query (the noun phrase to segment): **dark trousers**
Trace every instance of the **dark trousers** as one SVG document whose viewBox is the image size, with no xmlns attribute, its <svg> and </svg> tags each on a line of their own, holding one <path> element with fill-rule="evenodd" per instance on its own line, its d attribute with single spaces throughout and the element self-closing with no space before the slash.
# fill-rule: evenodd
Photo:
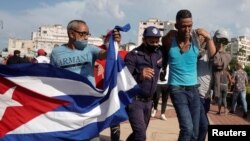
<svg viewBox="0 0 250 141">
<path fill-rule="evenodd" d="M 224 105 L 225 108 L 227 108 L 227 102 L 226 97 L 227 99 L 227 93 L 228 89 L 227 85 L 223 84 L 220 86 L 220 93 L 218 101 L 218 106 L 220 106 Z"/>
<path fill-rule="evenodd" d="M 110 128 L 111 137 L 111 141 L 119 141 L 120 139 L 120 124 L 112 126 Z"/>
<path fill-rule="evenodd" d="M 157 109 L 160 97 L 161 94 L 162 96 L 162 103 L 161 110 L 161 114 L 164 114 L 166 110 L 168 97 L 169 94 L 168 89 L 168 85 L 166 84 L 157 84 L 156 92 L 155 93 L 153 99 L 154 104 L 153 106 L 156 111 Z"/>
<path fill-rule="evenodd" d="M 201 103 L 200 112 L 200 119 L 199 128 L 199 132 L 197 141 L 205 141 L 208 129 L 209 121 L 207 115 L 206 108 L 207 110 L 207 104 L 206 99 L 202 98 L 200 98 Z"/>
<path fill-rule="evenodd" d="M 134 100 L 127 108 L 128 115 L 130 124 L 132 129 L 132 133 L 129 136 L 126 141 L 146 141 L 146 132 L 150 119 L 151 115 L 151 111 L 153 103 L 152 101 L 142 101 Z"/>
</svg>

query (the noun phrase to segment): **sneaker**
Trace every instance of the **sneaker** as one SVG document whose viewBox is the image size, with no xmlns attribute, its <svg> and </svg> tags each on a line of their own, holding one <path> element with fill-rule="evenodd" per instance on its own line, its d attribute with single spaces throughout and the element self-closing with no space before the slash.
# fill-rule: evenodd
<svg viewBox="0 0 250 141">
<path fill-rule="evenodd" d="M 151 117 L 155 117 L 157 110 L 153 110 L 151 114 Z"/>
<path fill-rule="evenodd" d="M 163 120 L 167 120 L 166 116 L 164 115 L 166 114 L 161 114 L 160 118 Z"/>
</svg>

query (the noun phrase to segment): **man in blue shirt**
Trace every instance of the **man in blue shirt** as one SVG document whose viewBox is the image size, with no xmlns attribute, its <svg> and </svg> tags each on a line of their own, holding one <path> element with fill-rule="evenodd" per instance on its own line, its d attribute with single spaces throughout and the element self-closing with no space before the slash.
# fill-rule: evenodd
<svg viewBox="0 0 250 141">
<path fill-rule="evenodd" d="M 86 22 L 81 20 L 73 20 L 68 23 L 67 30 L 69 40 L 67 44 L 57 47 L 55 47 L 52 51 L 50 61 L 51 64 L 57 67 L 66 69 L 73 72 L 80 74 L 86 77 L 95 87 L 94 70 L 94 64 L 97 59 L 101 60 L 106 58 L 106 51 L 88 43 L 88 37 L 90 36 L 89 29 Z M 119 42 L 120 40 L 120 34 L 114 34 L 115 41 Z M 90 141 L 99 141 L 99 137 L 95 137 L 95 138 L 90 139 Z M 115 30 L 112 32 L 120 32 L 116 30 Z"/>
</svg>

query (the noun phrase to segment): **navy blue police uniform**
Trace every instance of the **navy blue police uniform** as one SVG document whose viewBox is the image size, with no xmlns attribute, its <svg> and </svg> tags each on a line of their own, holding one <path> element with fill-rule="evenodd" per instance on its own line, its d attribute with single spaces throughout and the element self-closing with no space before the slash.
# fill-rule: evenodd
<svg viewBox="0 0 250 141">
<path fill-rule="evenodd" d="M 156 90 L 157 83 L 161 67 L 162 67 L 162 56 L 161 47 L 156 48 L 154 51 L 149 54 L 145 52 L 147 47 L 145 44 L 141 44 L 140 46 L 134 49 L 126 55 L 125 62 L 127 67 L 134 78 L 137 82 L 141 90 L 134 98 L 134 100 L 127 108 L 129 119 L 130 124 L 133 131 L 127 139 L 127 141 L 145 141 L 146 139 L 146 132 L 150 119 L 151 115 L 151 111 L 153 104 L 152 98 Z M 154 76 L 150 79 L 141 80 L 140 78 L 142 71 L 145 67 L 149 67 L 154 69 Z M 160 35 L 159 32 L 158 35 Z"/>
</svg>

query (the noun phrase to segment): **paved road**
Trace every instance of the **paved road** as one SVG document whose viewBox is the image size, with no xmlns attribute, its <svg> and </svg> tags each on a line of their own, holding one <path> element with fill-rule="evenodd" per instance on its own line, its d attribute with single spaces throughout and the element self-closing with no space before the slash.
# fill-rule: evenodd
<svg viewBox="0 0 250 141">
<path fill-rule="evenodd" d="M 175 111 L 170 101 L 168 104 L 166 113 L 167 121 L 164 121 L 159 119 L 160 115 L 160 111 L 157 112 L 156 118 L 151 118 L 151 119 L 147 132 L 147 141 L 176 141 L 178 137 L 179 131 L 179 126 L 176 115 Z M 221 125 L 233 124 L 238 125 L 240 124 L 245 125 L 250 125 L 250 116 L 248 113 L 248 119 L 243 119 L 241 109 L 238 109 L 238 113 L 225 115 L 224 114 L 218 115 L 216 114 L 217 110 L 217 106 L 215 105 L 211 105 L 211 109 L 208 114 L 210 124 Z M 128 121 L 121 123 L 121 141 L 125 141 L 128 136 L 131 132 L 131 129 Z M 110 134 L 109 129 L 105 129 L 101 134 L 101 141 L 110 141 Z"/>
</svg>

